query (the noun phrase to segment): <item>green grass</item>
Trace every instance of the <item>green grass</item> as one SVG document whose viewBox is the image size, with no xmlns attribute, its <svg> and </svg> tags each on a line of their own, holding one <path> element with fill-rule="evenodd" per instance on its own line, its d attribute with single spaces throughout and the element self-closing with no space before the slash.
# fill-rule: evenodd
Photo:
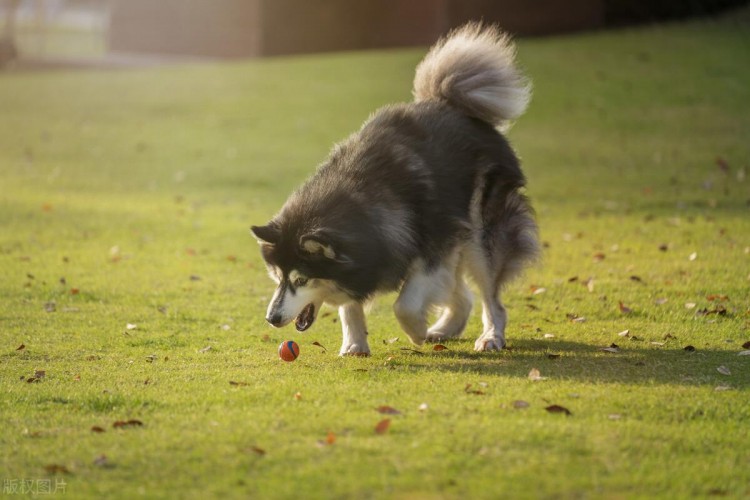
<svg viewBox="0 0 750 500">
<path fill-rule="evenodd" d="M 266 221 L 338 140 L 350 133 L 379 105 L 408 99 L 413 69 L 424 51 L 400 50 L 129 71 L 11 73 L 0 75 L 0 228 L 0 478 L 5 489 L 22 480 L 63 480 L 71 498 L 309 497 L 314 498 L 672 498 L 750 495 L 750 357 L 736 355 L 750 338 L 750 178 L 750 96 L 750 26 L 731 17 L 721 21 L 519 41 L 519 58 L 536 85 L 532 107 L 508 134 L 523 160 L 546 247 L 542 262 L 504 292 L 511 319 L 508 334 L 512 350 L 478 355 L 471 350 L 481 322 L 475 311 L 464 340 L 447 343 L 448 351 L 413 353 L 390 311 L 393 296 L 376 300 L 369 317 L 372 358 L 338 358 L 340 331 L 334 315 L 324 317 L 306 334 L 269 329 L 262 319 L 272 288 L 248 227 Z M 303 351 L 295 363 L 280 362 L 275 349 L 286 338 L 296 339 Z M 374 434 L 381 404 L 399 409 L 385 435 Z M 114 429 L 114 421 L 139 419 L 144 426 Z M 552 403 L 569 408 L 571 417 L 544 411 Z M 548 379 L 532 382 L 527 375 L 533 367 Z M 621 346 L 618 354 L 599 350 L 614 342 Z M 47 373 L 39 382 L 27 382 L 37 369 Z M 726 314 L 696 314 L 723 305 Z M 48 472 L 49 465 L 63 465 L 69 472 Z M 530 403 L 527 409 L 514 409 L 516 399 Z M 717 157 L 729 163 L 726 173 L 717 166 Z M 727 295 L 725 302 L 709 301 L 710 295 Z M 321 446 L 330 431 L 336 443 Z"/>
</svg>

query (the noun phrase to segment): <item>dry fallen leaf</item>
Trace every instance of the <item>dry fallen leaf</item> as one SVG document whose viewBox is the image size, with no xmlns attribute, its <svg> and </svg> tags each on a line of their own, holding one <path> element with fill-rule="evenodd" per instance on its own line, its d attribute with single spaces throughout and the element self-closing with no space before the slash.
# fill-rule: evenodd
<svg viewBox="0 0 750 500">
<path fill-rule="evenodd" d="M 617 335 L 621 337 L 629 337 L 630 335 L 630 330 L 626 330 L 619 332 Z"/>
<path fill-rule="evenodd" d="M 688 258 L 689 260 L 690 261 L 694 261 L 696 260 L 698 255 L 697 252 L 694 252 L 690 254 Z"/>
<path fill-rule="evenodd" d="M 560 354 L 548 353 L 547 356 L 547 358 L 551 360 L 555 359 L 559 359 L 561 356 Z"/>
<path fill-rule="evenodd" d="M 380 435 L 384 434 L 388 431 L 391 421 L 391 420 L 387 418 L 382 420 L 375 426 L 375 433 Z"/>
<path fill-rule="evenodd" d="M 447 350 L 449 349 L 445 346 L 441 344 L 435 344 L 433 348 L 434 351 L 440 351 Z"/>
<path fill-rule="evenodd" d="M 750 341 L 748 341 L 744 343 L 743 342 L 742 347 L 745 349 L 750 349 Z"/>
<path fill-rule="evenodd" d="M 401 412 L 390 406 L 384 405 L 376 408 L 376 412 L 377 411 L 382 414 L 396 415 L 400 415 L 402 413 Z"/>
<path fill-rule="evenodd" d="M 750 350 L 745 350 L 738 353 L 739 356 L 749 356 L 750 354 Z"/>
<path fill-rule="evenodd" d="M 418 408 L 418 410 L 423 412 L 428 410 L 429 408 L 428 404 L 426 403 L 421 403 Z"/>
<path fill-rule="evenodd" d="M 69 470 L 66 466 L 57 464 L 50 464 L 44 466 L 45 471 L 51 474 L 55 474 L 59 473 L 70 474 Z"/>
<path fill-rule="evenodd" d="M 632 309 L 628 307 L 621 301 L 619 301 L 618 304 L 619 309 L 621 313 L 626 314 L 628 314 L 632 312 Z"/>
<path fill-rule="evenodd" d="M 135 324 L 127 323 L 126 326 L 126 330 L 133 330 L 137 328 L 137 325 Z"/>
<path fill-rule="evenodd" d="M 467 384 L 465 387 L 464 391 L 468 394 L 483 395 L 485 394 L 482 390 L 471 389 L 472 385 L 473 384 Z"/>
<path fill-rule="evenodd" d="M 230 385 L 235 386 L 247 386 L 251 385 L 247 382 L 239 381 L 231 381 L 230 379 L 229 383 Z"/>
<path fill-rule="evenodd" d="M 541 371 L 536 368 L 532 368 L 528 374 L 528 379 L 533 381 L 537 381 L 544 380 L 548 377 L 542 377 L 540 372 Z"/>
<path fill-rule="evenodd" d="M 294 395 L 294 399 L 299 401 L 300 400 L 302 399 L 302 393 L 300 392 L 296 392 Z"/>
<path fill-rule="evenodd" d="M 692 352 L 696 351 L 696 348 L 692 345 L 687 345 L 682 349 L 688 352 Z"/>
<path fill-rule="evenodd" d="M 383 343 L 386 345 L 392 344 L 398 341 L 399 339 L 398 337 L 394 337 L 387 340 L 383 340 Z"/>
<path fill-rule="evenodd" d="M 106 432 L 105 429 L 99 426 L 92 426 L 91 431 L 97 433 L 102 433 Z"/>
<path fill-rule="evenodd" d="M 330 430 L 327 434 L 326 439 L 326 444 L 329 445 L 333 445 L 336 441 L 336 435 L 331 431 Z"/>
<path fill-rule="evenodd" d="M 142 421 L 135 419 L 129 419 L 131 420 L 123 421 L 117 421 L 113 423 L 113 428 L 117 428 L 136 427 L 143 426 L 143 425 Z"/>
<path fill-rule="evenodd" d="M 724 375 L 729 376 L 731 375 L 731 373 L 730 369 L 725 366 L 721 365 L 723 366 L 719 366 L 717 369 L 718 372 Z"/>
<path fill-rule="evenodd" d="M 593 255 L 593 261 L 596 262 L 602 262 L 606 257 L 606 255 L 605 254 L 601 252 L 598 252 Z"/>
<path fill-rule="evenodd" d="M 546 339 L 556 338 L 555 337 L 555 335 L 550 333 L 547 333 L 542 336 Z"/>
<path fill-rule="evenodd" d="M 21 344 L 18 348 L 14 349 L 17 351 L 20 351 L 26 348 L 25 344 Z"/>
<path fill-rule="evenodd" d="M 558 405 L 554 404 L 556 405 L 552 405 L 545 407 L 545 411 L 546 410 L 551 413 L 563 413 L 568 416 L 571 416 L 572 414 L 568 409 L 562 406 Z"/>
<path fill-rule="evenodd" d="M 102 454 L 94 459 L 93 464 L 100 467 L 111 467 L 106 456 L 107 455 Z"/>
<path fill-rule="evenodd" d="M 322 348 L 324 352 L 327 352 L 327 350 L 323 345 L 316 341 L 315 341 L 311 343 L 313 344 L 312 345 L 318 346 L 318 347 Z"/>
<path fill-rule="evenodd" d="M 512 404 L 515 409 L 524 409 L 529 407 L 531 405 L 527 402 L 522 400 L 514 400 Z"/>
</svg>

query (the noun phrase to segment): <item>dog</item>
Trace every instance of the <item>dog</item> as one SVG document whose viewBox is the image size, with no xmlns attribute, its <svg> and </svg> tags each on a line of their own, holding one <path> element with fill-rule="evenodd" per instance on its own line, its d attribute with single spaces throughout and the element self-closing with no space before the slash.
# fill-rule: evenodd
<svg viewBox="0 0 750 500">
<path fill-rule="evenodd" d="M 314 323 L 323 303 L 337 306 L 344 336 L 339 355 L 370 355 L 364 305 L 379 293 L 399 291 L 393 312 L 414 345 L 460 337 L 471 314 L 473 299 L 464 277 L 472 277 L 481 294 L 483 329 L 473 347 L 478 352 L 504 349 L 507 312 L 500 299 L 501 288 L 539 254 L 538 231 L 533 210 L 523 191 L 526 181 L 515 153 L 499 129 L 523 113 L 530 99 L 531 84 L 515 65 L 515 49 L 508 36 L 495 27 L 471 22 L 451 32 L 434 45 L 416 69 L 413 92 L 414 102 L 384 106 L 373 114 L 358 131 L 334 147 L 328 159 L 291 196 L 267 225 L 251 227 L 271 277 L 278 285 L 268 307 L 266 319 L 273 327 L 282 327 L 294 321 L 298 331 L 305 331 Z M 433 309 L 440 313 L 436 322 L 429 327 L 428 318 Z"/>
</svg>

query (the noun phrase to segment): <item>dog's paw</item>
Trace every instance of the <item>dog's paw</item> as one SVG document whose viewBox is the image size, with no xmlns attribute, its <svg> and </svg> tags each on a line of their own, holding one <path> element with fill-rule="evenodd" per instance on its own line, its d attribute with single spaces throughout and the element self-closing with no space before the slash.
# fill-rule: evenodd
<svg viewBox="0 0 750 500">
<path fill-rule="evenodd" d="M 482 336 L 476 340 L 474 348 L 475 351 L 483 352 L 486 351 L 501 351 L 505 346 L 505 342 L 503 338 L 491 337 L 486 337 Z"/>
<path fill-rule="evenodd" d="M 370 350 L 368 345 L 352 344 L 346 346 L 342 346 L 339 355 L 342 356 L 349 356 L 366 357 L 370 356 Z"/>
<path fill-rule="evenodd" d="M 450 339 L 454 339 L 460 337 L 462 332 L 461 331 L 455 332 L 449 332 L 443 331 L 436 329 L 430 329 L 427 333 L 425 341 L 428 343 L 439 343 Z"/>
</svg>

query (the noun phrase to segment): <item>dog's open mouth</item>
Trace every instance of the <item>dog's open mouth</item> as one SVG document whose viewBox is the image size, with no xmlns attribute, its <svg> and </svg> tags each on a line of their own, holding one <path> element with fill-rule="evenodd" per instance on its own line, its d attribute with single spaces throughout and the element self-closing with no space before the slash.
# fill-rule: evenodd
<svg viewBox="0 0 750 500">
<path fill-rule="evenodd" d="M 311 303 L 305 307 L 295 320 L 295 326 L 298 331 L 302 332 L 308 329 L 313 323 L 315 319 L 315 305 Z"/>
</svg>

